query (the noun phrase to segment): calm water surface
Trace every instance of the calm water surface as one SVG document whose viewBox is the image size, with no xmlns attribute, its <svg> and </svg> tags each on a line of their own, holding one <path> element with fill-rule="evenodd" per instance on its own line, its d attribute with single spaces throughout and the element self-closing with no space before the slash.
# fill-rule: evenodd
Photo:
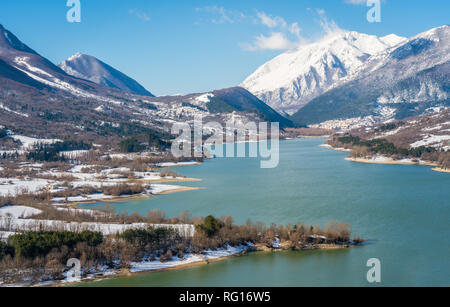
<svg viewBox="0 0 450 307">
<path fill-rule="evenodd" d="M 217 216 L 232 215 L 237 223 L 243 224 L 249 217 L 254 221 L 283 224 L 300 222 L 323 225 L 331 219 L 348 222 L 353 226 L 353 232 L 368 240 L 369 244 L 347 250 L 331 251 L 308 251 L 273 253 L 256 253 L 208 265 L 173 271 L 143 274 L 129 277 L 111 279 L 83 285 L 96 286 L 361 286 L 369 285 L 366 279 L 366 263 L 369 258 L 380 258 L 382 266 L 382 286 L 398 285 L 423 286 L 431 285 L 450 286 L 450 174 L 434 172 L 428 167 L 366 164 L 353 163 L 343 160 L 347 154 L 319 147 L 324 139 L 305 139 L 280 142 L 280 163 L 277 169 L 261 169 L 258 159 L 211 159 L 200 166 L 181 167 L 177 170 L 188 177 L 201 178 L 202 182 L 185 184 L 191 186 L 200 186 L 208 189 L 160 196 L 150 199 L 137 200 L 113 204 L 118 212 L 139 212 L 145 215 L 148 210 L 156 208 L 163 210 L 170 216 L 175 216 L 187 209 L 196 216 L 206 216 L 210 214 Z"/>
</svg>

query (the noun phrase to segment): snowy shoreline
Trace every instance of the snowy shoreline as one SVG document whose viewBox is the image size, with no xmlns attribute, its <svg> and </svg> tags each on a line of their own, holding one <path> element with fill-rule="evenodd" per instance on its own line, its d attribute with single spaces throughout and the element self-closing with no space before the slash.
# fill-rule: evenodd
<svg viewBox="0 0 450 307">
<path fill-rule="evenodd" d="M 378 155 L 380 156 L 373 156 L 370 158 L 358 158 L 346 157 L 344 160 L 357 163 L 374 164 L 394 165 L 427 166 L 431 166 L 433 171 L 445 173 L 450 173 L 450 170 L 439 168 L 437 163 L 432 162 L 423 160 L 413 161 L 413 159 L 409 159 L 405 158 L 406 159 L 395 160 L 389 157 Z M 333 150 L 338 151 L 350 152 L 351 151 L 343 148 L 335 148 L 330 145 L 326 144 L 322 144 L 320 147 L 328 148 Z"/>
<path fill-rule="evenodd" d="M 224 248 L 220 248 L 216 250 L 207 250 L 199 254 L 186 254 L 183 258 L 175 257 L 173 259 L 166 262 L 161 262 L 159 258 L 152 261 L 148 261 L 144 260 L 139 262 L 132 262 L 130 268 L 125 270 L 121 269 L 104 268 L 104 270 L 91 273 L 80 279 L 75 279 L 67 278 L 63 280 L 56 280 L 51 282 L 41 283 L 34 286 L 40 287 L 56 287 L 81 285 L 88 282 L 96 282 L 109 279 L 116 278 L 133 276 L 141 274 L 146 274 L 174 270 L 178 270 L 217 262 L 243 255 L 253 250 L 255 250 L 253 244 L 249 243 L 248 245 L 241 245 L 233 247 L 229 245 Z"/>
</svg>

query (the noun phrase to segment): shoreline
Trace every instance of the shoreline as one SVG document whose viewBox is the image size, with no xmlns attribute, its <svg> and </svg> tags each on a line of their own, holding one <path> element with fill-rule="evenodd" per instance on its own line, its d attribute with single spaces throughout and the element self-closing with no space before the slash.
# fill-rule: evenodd
<svg viewBox="0 0 450 307">
<path fill-rule="evenodd" d="M 179 167 L 196 166 L 201 165 L 204 163 L 202 162 L 163 162 L 158 165 L 158 167 L 162 169 L 165 168 Z"/>
<path fill-rule="evenodd" d="M 62 287 L 78 285 L 83 285 L 84 283 L 88 283 L 102 281 L 112 279 L 135 276 L 154 273 L 172 271 L 179 270 L 206 265 L 242 256 L 247 254 L 251 252 L 250 250 L 246 250 L 239 253 L 231 255 L 210 259 L 206 259 L 198 261 L 177 265 L 170 267 L 150 270 L 146 270 L 131 272 L 130 269 L 119 269 L 118 273 L 107 276 L 100 276 L 92 278 L 88 278 L 83 280 L 71 282 L 56 282 L 48 287 Z M 41 286 L 46 288 L 46 285 Z"/>
<path fill-rule="evenodd" d="M 38 287 L 62 287 L 78 285 L 82 285 L 85 283 L 90 283 L 112 279 L 127 277 L 170 271 L 180 270 L 190 268 L 197 267 L 231 259 L 254 253 L 273 253 L 295 251 L 299 252 L 315 250 L 324 251 L 344 249 L 350 249 L 357 245 L 320 244 L 314 245 L 310 248 L 296 249 L 292 249 L 284 247 L 280 248 L 272 248 L 266 247 L 262 244 L 258 244 L 240 252 L 233 254 L 216 258 L 199 260 L 199 261 L 176 265 L 171 267 L 156 269 L 144 270 L 133 272 L 128 269 L 121 269 L 115 274 L 93 277 L 95 278 L 87 278 L 83 280 L 71 282 L 66 282 L 58 281 L 53 284 L 47 285 L 38 285 Z"/>
<path fill-rule="evenodd" d="M 360 163 L 371 164 L 376 164 L 395 165 L 405 165 L 426 166 L 430 166 L 437 167 L 437 164 L 430 162 L 425 161 L 421 162 L 404 161 L 398 160 L 394 160 L 390 158 L 382 156 L 380 157 L 382 157 L 386 159 L 387 160 L 377 160 L 365 158 L 358 158 L 346 157 L 345 160 L 348 161 Z"/>
<path fill-rule="evenodd" d="M 199 190 L 203 190 L 207 188 L 201 187 L 179 187 L 181 188 L 170 190 L 164 191 L 156 194 L 152 196 L 162 195 L 166 195 L 181 192 L 194 191 Z"/>
<path fill-rule="evenodd" d="M 132 200 L 140 199 L 144 199 L 148 198 L 149 199 L 159 195 L 167 195 L 180 192 L 185 192 L 189 191 L 202 190 L 207 188 L 199 187 L 181 187 L 180 185 L 180 188 L 168 190 L 155 194 L 138 194 L 125 196 L 121 197 L 117 197 L 106 199 L 89 200 L 76 202 L 71 202 L 64 205 L 69 206 L 75 206 L 86 204 L 91 204 L 100 202 L 111 203 L 122 202 Z"/>
<path fill-rule="evenodd" d="M 120 202 L 138 199 L 151 198 L 158 195 L 166 195 L 174 193 L 206 189 L 202 187 L 195 187 L 179 186 L 179 187 L 154 194 L 140 194 L 121 196 L 108 198 L 98 199 L 93 199 L 82 201 L 69 202 L 63 205 L 68 206 L 73 206 L 77 207 L 78 205 L 91 204 L 100 202 L 111 203 Z M 152 183 L 156 184 L 173 183 L 196 182 L 200 182 L 204 180 L 201 179 L 193 178 L 172 178 L 170 179 L 156 179 L 152 180 L 140 179 L 132 180 L 129 182 L 136 183 Z"/>
<path fill-rule="evenodd" d="M 203 181 L 202 179 L 192 178 L 165 178 L 163 179 L 139 179 L 131 180 L 131 182 L 138 183 L 173 183 L 192 182 L 199 182 Z"/>
<path fill-rule="evenodd" d="M 450 173 L 450 169 L 444 169 L 437 167 L 436 167 L 432 169 L 434 171 L 444 173 Z"/>
<path fill-rule="evenodd" d="M 319 147 L 331 149 L 336 151 L 345 152 L 350 152 L 350 150 L 349 149 L 341 148 L 336 148 L 331 146 L 331 145 L 326 144 L 323 144 L 319 145 Z"/>
<path fill-rule="evenodd" d="M 347 161 L 356 163 L 371 164 L 397 165 L 421 166 L 425 166 L 434 167 L 430 170 L 437 172 L 450 173 L 450 169 L 443 169 L 439 167 L 437 163 L 428 161 L 421 161 L 417 162 L 409 161 L 395 160 L 391 158 L 384 156 L 377 156 L 384 160 L 379 160 L 364 158 L 354 158 L 350 157 L 343 158 Z M 349 152 L 351 151 L 343 148 L 335 148 L 330 145 L 324 144 L 320 145 L 320 147 L 328 148 L 332 150 Z"/>
</svg>

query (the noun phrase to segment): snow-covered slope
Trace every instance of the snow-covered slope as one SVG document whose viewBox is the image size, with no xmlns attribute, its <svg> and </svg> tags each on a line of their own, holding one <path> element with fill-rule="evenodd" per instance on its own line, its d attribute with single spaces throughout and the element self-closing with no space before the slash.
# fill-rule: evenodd
<svg viewBox="0 0 450 307">
<path fill-rule="evenodd" d="M 60 64 L 59 67 L 68 74 L 80 78 L 89 80 L 97 84 L 144 96 L 154 96 L 136 81 L 107 64 L 92 56 L 78 53 Z"/>
<path fill-rule="evenodd" d="M 440 109 L 450 107 L 450 26 L 442 26 L 419 34 L 396 46 L 381 52 L 369 58 L 364 65 L 359 69 L 357 77 L 336 86 L 320 96 L 315 98 L 290 118 L 299 125 L 307 125 L 320 123 L 333 120 L 372 117 L 372 121 L 384 121 L 409 117 L 424 114 L 436 108 Z"/>
<path fill-rule="evenodd" d="M 386 125 L 380 124 L 372 128 L 367 128 L 357 129 L 350 132 L 353 135 L 358 136 L 364 139 L 385 139 L 399 147 L 406 148 L 416 148 L 421 146 L 430 147 L 443 150 L 450 150 L 450 109 L 431 114 L 427 114 L 416 117 L 407 118 L 401 121 L 396 121 Z"/>
<path fill-rule="evenodd" d="M 369 57 L 397 45 L 407 39 L 392 34 L 381 38 L 375 36 L 353 32 L 340 31 L 329 35 L 316 43 L 301 46 L 294 50 L 282 54 L 263 65 L 244 81 L 241 86 L 247 89 L 276 110 L 292 114 L 298 110 L 311 100 L 328 90 L 344 79 L 348 80 L 357 76 L 358 72 Z"/>
</svg>

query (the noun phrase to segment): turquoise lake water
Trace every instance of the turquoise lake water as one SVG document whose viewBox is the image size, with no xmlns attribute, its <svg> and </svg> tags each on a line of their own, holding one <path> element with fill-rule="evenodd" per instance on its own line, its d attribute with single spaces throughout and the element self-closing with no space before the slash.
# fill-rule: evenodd
<svg viewBox="0 0 450 307">
<path fill-rule="evenodd" d="M 434 172 L 430 167 L 352 163 L 344 160 L 347 154 L 319 147 L 324 139 L 303 139 L 280 142 L 280 165 L 274 169 L 260 169 L 260 160 L 247 158 L 225 158 L 209 160 L 202 165 L 178 168 L 179 173 L 189 177 L 199 178 L 204 181 L 184 185 L 203 187 L 207 189 L 159 196 L 152 198 L 112 204 L 118 212 L 139 212 L 145 215 L 148 210 L 156 208 L 163 210 L 171 217 L 188 210 L 196 216 L 206 216 L 210 214 L 217 216 L 232 215 L 237 223 L 242 224 L 250 217 L 253 221 L 282 224 L 301 222 L 322 226 L 331 219 L 351 224 L 354 232 L 369 241 L 366 245 L 346 250 L 328 251 L 307 251 L 272 253 L 255 253 L 207 265 L 172 271 L 143 274 L 100 281 L 82 285 L 97 286 L 371 286 L 366 279 L 368 258 L 378 258 L 381 262 L 381 286 L 450 286 L 450 174 Z"/>
</svg>

